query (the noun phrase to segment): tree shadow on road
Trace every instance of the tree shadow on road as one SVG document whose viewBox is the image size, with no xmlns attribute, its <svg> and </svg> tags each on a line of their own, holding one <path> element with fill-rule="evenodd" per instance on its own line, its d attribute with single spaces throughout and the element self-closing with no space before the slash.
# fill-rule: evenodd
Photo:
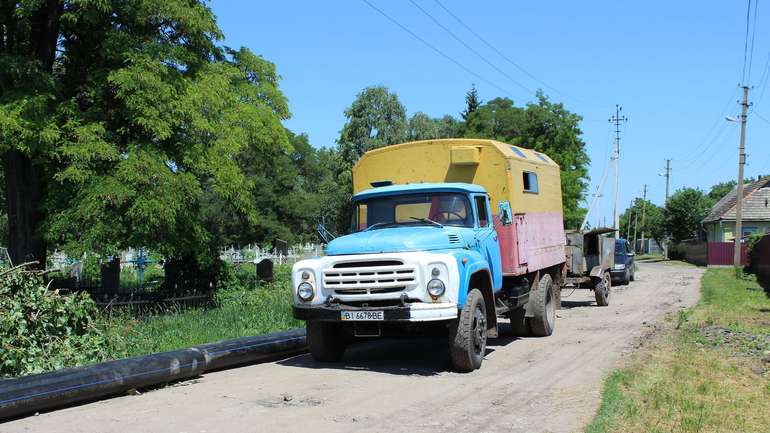
<svg viewBox="0 0 770 433">
<path fill-rule="evenodd" d="M 448 345 L 445 337 L 436 336 L 434 337 L 422 337 L 384 338 L 360 342 L 349 346 L 342 361 L 330 363 L 323 363 L 316 361 L 308 354 L 298 356 L 277 362 L 279 365 L 315 369 L 333 369 L 351 371 L 367 371 L 399 375 L 433 376 L 452 371 L 448 353 Z M 486 356 L 520 338 L 511 336 L 510 326 L 506 321 L 499 325 L 500 337 L 488 339 Z"/>
</svg>

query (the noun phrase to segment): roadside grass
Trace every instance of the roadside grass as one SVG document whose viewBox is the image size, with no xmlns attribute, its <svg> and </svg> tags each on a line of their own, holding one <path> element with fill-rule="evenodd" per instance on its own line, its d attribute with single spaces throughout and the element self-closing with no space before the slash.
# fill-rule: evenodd
<svg viewBox="0 0 770 433">
<path fill-rule="evenodd" d="M 736 278 L 732 269 L 708 269 L 702 280 L 702 298 L 696 307 L 682 311 L 666 320 L 663 332 L 656 336 L 646 350 L 636 355 L 629 365 L 610 374 L 605 382 L 602 401 L 595 417 L 585 430 L 589 433 L 618 432 L 767 432 L 770 425 L 770 357 L 767 351 L 770 347 L 770 299 L 752 277 Z"/>
<path fill-rule="evenodd" d="M 293 318 L 291 312 L 292 295 L 287 270 L 276 268 L 275 282 L 263 285 L 256 288 L 237 286 L 220 289 L 216 295 L 216 303 L 214 307 L 164 313 L 143 318 L 137 318 L 126 312 L 110 312 L 103 321 L 103 329 L 110 342 L 110 350 L 114 359 L 179 349 L 226 339 L 257 335 L 301 326 L 301 322 Z"/>
<path fill-rule="evenodd" d="M 651 253 L 649 254 L 640 254 L 636 255 L 635 259 L 638 260 L 663 260 L 664 258 L 662 254 L 658 253 Z"/>
</svg>

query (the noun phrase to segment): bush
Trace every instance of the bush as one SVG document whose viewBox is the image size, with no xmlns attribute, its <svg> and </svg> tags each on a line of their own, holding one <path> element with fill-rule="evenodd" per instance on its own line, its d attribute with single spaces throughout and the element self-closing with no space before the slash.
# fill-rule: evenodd
<svg viewBox="0 0 770 433">
<path fill-rule="evenodd" d="M 109 357 L 108 342 L 95 324 L 99 314 L 96 306 L 87 294 L 79 293 L 65 296 L 47 289 L 41 275 L 16 268 L 0 273 L 0 376 L 14 376 L 35 373 L 105 360 Z"/>
</svg>

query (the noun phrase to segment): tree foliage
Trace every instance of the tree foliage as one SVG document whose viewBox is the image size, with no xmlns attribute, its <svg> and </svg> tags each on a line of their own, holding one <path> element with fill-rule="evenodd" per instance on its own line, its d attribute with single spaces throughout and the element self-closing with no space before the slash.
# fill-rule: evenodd
<svg viewBox="0 0 770 433">
<path fill-rule="evenodd" d="M 632 240 L 635 232 L 639 240 L 643 231 L 646 238 L 651 238 L 662 244 L 666 236 L 664 221 L 664 208 L 657 205 L 648 200 L 646 202 L 640 198 L 636 198 L 630 207 L 629 207 L 619 216 L 620 228 L 620 236 Z"/>
<path fill-rule="evenodd" d="M 278 87 L 279 77 L 273 64 L 244 48 L 233 50 L 216 44 L 223 37 L 212 12 L 204 2 L 191 0 L 97 1 L 30 1 L 4 2 L 3 16 L 5 36 L 0 52 L 0 149 L 6 161 L 5 175 L 21 182 L 23 173 L 7 170 L 10 156 L 29 165 L 40 194 L 15 198 L 41 214 L 28 221 L 10 221 L 11 243 L 16 232 L 41 232 L 47 241 L 74 251 L 88 250 L 108 254 L 130 246 L 146 246 L 169 256 L 211 256 L 217 245 L 204 209 L 206 203 L 221 203 L 225 211 L 256 225 L 261 217 L 252 195 L 258 181 L 249 177 L 240 162 L 251 155 L 287 152 L 292 148 L 281 120 L 289 117 L 288 102 Z"/>
<path fill-rule="evenodd" d="M 461 111 L 461 116 L 464 121 L 467 121 L 470 115 L 476 111 L 482 105 L 483 101 L 479 99 L 477 88 L 476 90 L 475 83 L 467 93 L 465 97 L 466 107 L 462 113 Z"/>
<path fill-rule="evenodd" d="M 364 89 L 357 95 L 351 106 L 346 109 L 344 113 L 347 119 L 341 131 L 337 142 L 343 161 L 351 167 L 365 152 L 384 146 L 405 142 L 408 138 L 408 124 L 406 114 L 406 110 L 399 100 L 396 94 L 392 93 L 384 86 L 372 86 Z"/>
<path fill-rule="evenodd" d="M 707 199 L 711 207 L 715 204 L 734 189 L 737 185 L 737 181 L 733 180 L 724 182 L 718 183 L 712 186 L 709 191 L 707 195 Z"/>
<path fill-rule="evenodd" d="M 426 114 L 421 112 L 417 112 L 409 118 L 409 129 L 408 138 L 411 140 L 422 140 L 446 138 L 454 137 L 461 133 L 461 123 L 457 120 L 450 116 L 446 115 L 440 118 L 432 118 Z"/>
<path fill-rule="evenodd" d="M 64 296 L 48 289 L 39 275 L 16 269 L 0 272 L 0 377 L 23 375 L 100 361 L 109 357 L 109 343 L 96 325 L 98 310 L 91 298 L 83 292 Z"/>
<path fill-rule="evenodd" d="M 666 232 L 671 236 L 672 240 L 676 242 L 696 237 L 699 233 L 701 229 L 701 221 L 708 213 L 711 207 L 708 197 L 700 189 L 692 188 L 683 188 L 678 190 L 670 196 L 665 208 L 665 213 L 664 224 Z"/>
</svg>

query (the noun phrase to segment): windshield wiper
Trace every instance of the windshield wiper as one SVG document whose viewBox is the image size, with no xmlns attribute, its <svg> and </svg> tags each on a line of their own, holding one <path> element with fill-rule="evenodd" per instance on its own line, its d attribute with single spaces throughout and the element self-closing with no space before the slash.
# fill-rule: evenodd
<svg viewBox="0 0 770 433">
<path fill-rule="evenodd" d="M 378 227 L 381 227 L 389 225 L 396 225 L 399 223 L 393 222 L 377 222 L 367 227 L 364 231 L 368 231 Z"/>
<path fill-rule="evenodd" d="M 410 219 L 411 219 L 425 223 L 429 223 L 441 228 L 445 227 L 441 224 L 435 221 L 428 218 L 424 218 L 410 217 Z"/>
</svg>

